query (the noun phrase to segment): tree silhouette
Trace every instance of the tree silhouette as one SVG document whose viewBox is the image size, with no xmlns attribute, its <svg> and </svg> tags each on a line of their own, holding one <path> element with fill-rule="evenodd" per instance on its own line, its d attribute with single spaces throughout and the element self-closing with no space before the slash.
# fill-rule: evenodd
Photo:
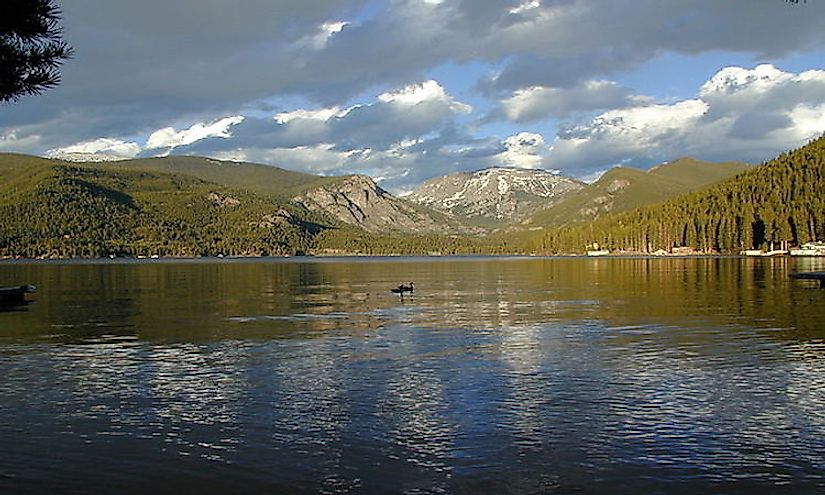
<svg viewBox="0 0 825 495">
<path fill-rule="evenodd" d="M 60 9 L 50 0 L 4 0 L 0 17 L 0 102 L 15 101 L 24 96 L 38 94 L 59 84 L 60 76 L 58 69 L 62 61 L 72 56 L 72 49 L 61 37 L 62 31 L 58 24 L 60 19 Z"/>
</svg>

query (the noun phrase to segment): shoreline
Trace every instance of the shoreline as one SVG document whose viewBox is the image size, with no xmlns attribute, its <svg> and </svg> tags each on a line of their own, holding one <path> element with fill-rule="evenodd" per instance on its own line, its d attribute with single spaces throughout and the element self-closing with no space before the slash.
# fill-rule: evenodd
<svg viewBox="0 0 825 495">
<path fill-rule="evenodd" d="M 679 259 L 745 259 L 768 260 L 795 258 L 802 258 L 797 256 L 784 256 L 758 257 L 741 255 L 707 254 L 674 255 L 640 254 L 621 254 L 601 256 L 590 256 L 582 254 L 528 255 L 510 254 L 430 255 L 401 255 L 395 254 L 383 255 L 338 254 L 336 255 L 267 256 L 182 257 L 170 256 L 166 257 L 66 258 L 0 258 L 0 265 L 51 264 L 104 265 L 173 264 L 183 264 L 256 263 L 263 262 L 286 263 L 347 262 L 396 261 L 459 261 L 492 260 L 506 261 L 511 260 L 570 259 L 610 260 L 648 259 L 660 260 Z"/>
</svg>

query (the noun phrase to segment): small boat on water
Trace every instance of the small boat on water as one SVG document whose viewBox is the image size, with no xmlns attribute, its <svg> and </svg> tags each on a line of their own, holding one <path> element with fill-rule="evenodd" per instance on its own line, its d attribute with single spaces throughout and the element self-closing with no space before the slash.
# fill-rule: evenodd
<svg viewBox="0 0 825 495">
<path fill-rule="evenodd" d="M 27 293 L 31 293 L 35 291 L 36 287 L 32 285 L 23 285 L 19 286 L 0 287 L 0 306 L 12 306 L 23 305 L 27 303 L 25 296 Z"/>
<path fill-rule="evenodd" d="M 825 288 L 825 272 L 803 272 L 799 273 L 795 273 L 791 274 L 792 278 L 800 280 L 814 280 L 819 281 L 821 288 Z"/>
<path fill-rule="evenodd" d="M 590 257 L 594 257 L 607 256 L 610 254 L 609 250 L 599 249 L 601 250 L 590 250 L 586 251 L 586 255 Z"/>
<path fill-rule="evenodd" d="M 790 250 L 790 256 L 825 256 L 825 242 L 811 242 L 803 244 L 798 248 Z"/>
</svg>

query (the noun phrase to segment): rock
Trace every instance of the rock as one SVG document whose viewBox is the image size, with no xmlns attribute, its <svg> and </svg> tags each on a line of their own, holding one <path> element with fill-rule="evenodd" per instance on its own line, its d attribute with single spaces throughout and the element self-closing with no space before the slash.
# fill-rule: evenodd
<svg viewBox="0 0 825 495">
<path fill-rule="evenodd" d="M 405 199 L 459 216 L 473 217 L 500 222 L 518 221 L 525 218 L 539 209 L 546 208 L 556 203 L 566 195 L 582 188 L 584 184 L 576 180 L 547 171 L 509 168 L 491 168 L 469 173 L 464 172 L 431 179 L 417 188 Z"/>
<path fill-rule="evenodd" d="M 415 233 L 444 233 L 456 230 L 456 225 L 450 223 L 447 218 L 441 218 L 434 212 L 429 212 L 393 196 L 378 186 L 370 177 L 363 175 L 353 175 L 309 190 L 294 198 L 294 202 L 310 210 L 318 210 L 344 223 L 355 225 L 374 233 L 394 232 Z"/>
<path fill-rule="evenodd" d="M 240 205 L 240 201 L 234 198 L 228 196 L 224 196 L 214 192 L 211 192 L 206 198 L 216 206 L 221 207 L 232 207 Z"/>
</svg>

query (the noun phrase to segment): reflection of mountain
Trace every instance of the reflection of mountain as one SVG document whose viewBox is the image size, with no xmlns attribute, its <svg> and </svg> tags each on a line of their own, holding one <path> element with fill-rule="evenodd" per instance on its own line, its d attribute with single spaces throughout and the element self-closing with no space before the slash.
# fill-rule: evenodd
<svg viewBox="0 0 825 495">
<path fill-rule="evenodd" d="M 504 328 L 524 328 L 555 323 L 600 320 L 619 327 L 642 322 L 711 325 L 746 319 L 758 327 L 769 322 L 813 335 L 817 330 L 815 293 L 805 292 L 806 283 L 786 278 L 791 271 L 824 269 L 816 259 L 583 259 L 381 262 L 258 262 L 0 265 L 0 275 L 9 280 L 22 280 L 40 286 L 29 312 L 4 314 L 4 322 L 22 322 L 6 326 L 3 334 L 23 339 L 48 334 L 72 343 L 110 337 L 188 341 L 213 340 L 232 337 L 267 338 L 294 335 L 312 336 L 327 330 L 377 329 L 396 321 L 438 328 L 476 328 L 494 332 Z M 416 296 L 402 304 L 388 289 L 411 279 L 417 284 Z"/>
</svg>

